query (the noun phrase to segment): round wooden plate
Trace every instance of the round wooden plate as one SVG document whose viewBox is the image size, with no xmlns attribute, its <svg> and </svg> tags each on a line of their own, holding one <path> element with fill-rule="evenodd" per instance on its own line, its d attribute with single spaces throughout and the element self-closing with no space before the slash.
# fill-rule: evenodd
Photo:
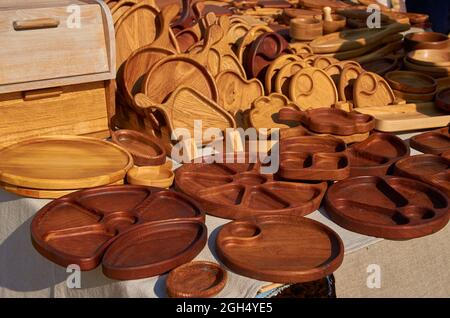
<svg viewBox="0 0 450 318">
<path fill-rule="evenodd" d="M 437 86 L 437 82 L 433 77 L 423 74 L 419 72 L 405 71 L 394 71 L 388 72 L 385 76 L 385 78 L 391 87 L 392 88 L 404 92 L 416 94 L 431 93 L 435 91 Z"/>
<path fill-rule="evenodd" d="M 308 65 L 303 61 L 295 61 L 287 64 L 280 69 L 275 76 L 275 92 L 289 96 L 289 87 L 291 78 L 299 71 Z"/>
<path fill-rule="evenodd" d="M 94 138 L 74 136 L 49 136 L 47 137 L 39 137 L 23 141 L 9 146 L 0 150 L 0 181 L 9 184 L 25 188 L 57 190 L 88 188 L 114 183 L 124 178 L 127 172 L 133 165 L 132 155 L 122 148 L 112 143 Z"/>
<path fill-rule="evenodd" d="M 279 57 L 272 62 L 271 63 L 268 67 L 265 76 L 265 83 L 266 94 L 270 94 L 274 90 L 275 84 L 275 79 L 277 75 L 281 68 L 292 62 L 299 61 L 302 59 L 298 56 L 294 54 L 286 54 Z"/>
<path fill-rule="evenodd" d="M 450 66 L 450 50 L 434 49 L 422 49 L 420 50 L 411 51 L 407 55 L 407 59 L 413 63 L 422 65 L 427 66 L 442 67 L 440 66 L 446 67 Z"/>
<path fill-rule="evenodd" d="M 334 231 L 319 222 L 302 217 L 290 215 L 261 215 L 243 219 L 226 224 L 220 230 L 216 239 L 216 249 L 219 257 L 226 266 L 238 274 L 260 280 L 281 283 L 298 283 L 316 280 L 331 274 L 340 266 L 343 260 L 344 250 L 342 240 Z"/>
<path fill-rule="evenodd" d="M 380 76 L 374 73 L 368 72 L 363 72 L 356 80 L 354 85 L 353 92 L 353 96 L 354 106 L 357 107 L 385 106 L 393 104 L 396 99 L 394 94 L 388 83 Z"/>
<path fill-rule="evenodd" d="M 225 287 L 227 280 L 227 272 L 221 266 L 216 263 L 204 261 L 195 261 L 183 265 L 171 271 L 168 276 L 166 281 L 167 293 L 170 298 L 205 298 L 215 296 Z"/>
</svg>

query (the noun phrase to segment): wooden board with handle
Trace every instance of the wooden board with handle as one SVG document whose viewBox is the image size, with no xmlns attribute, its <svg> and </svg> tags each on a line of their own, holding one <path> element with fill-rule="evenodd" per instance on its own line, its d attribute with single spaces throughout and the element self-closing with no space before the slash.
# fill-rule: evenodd
<svg viewBox="0 0 450 318">
<path fill-rule="evenodd" d="M 368 72 L 363 72 L 356 80 L 354 85 L 353 92 L 353 102 L 355 107 L 368 107 L 375 106 L 390 105 L 395 102 L 396 98 L 392 90 L 387 82 L 380 76 L 374 73 Z"/>
</svg>

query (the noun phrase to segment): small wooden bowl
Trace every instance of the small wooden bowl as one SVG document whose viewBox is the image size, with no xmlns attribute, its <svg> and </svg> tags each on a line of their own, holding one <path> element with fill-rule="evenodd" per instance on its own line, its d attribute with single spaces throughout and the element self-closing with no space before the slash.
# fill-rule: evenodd
<svg viewBox="0 0 450 318">
<path fill-rule="evenodd" d="M 450 112 L 450 87 L 448 88 L 446 88 L 440 91 L 436 94 L 435 102 L 436 106 L 447 112 Z"/>
<path fill-rule="evenodd" d="M 400 98 L 404 100 L 408 103 L 421 102 L 428 102 L 433 100 L 436 94 L 436 90 L 430 93 L 425 93 L 417 94 L 400 91 L 393 89 L 394 95 L 398 98 Z"/>
<path fill-rule="evenodd" d="M 328 34 L 341 31 L 345 28 L 347 20 L 346 17 L 336 14 L 331 14 L 333 21 L 329 21 L 323 20 L 323 34 Z"/>
<path fill-rule="evenodd" d="M 322 36 L 323 32 L 323 21 L 314 17 L 309 17 L 305 16 L 299 18 L 291 19 L 290 24 L 290 35 L 294 40 L 303 41 L 309 41 L 313 40 L 318 37 Z"/>
<path fill-rule="evenodd" d="M 411 33 L 407 34 L 404 38 L 404 45 L 407 52 L 419 49 L 443 49 L 450 48 L 450 40 L 448 36 L 444 34 L 435 32 L 419 32 L 415 33 Z"/>
<path fill-rule="evenodd" d="M 146 166 L 140 167 L 136 166 L 130 169 L 127 174 L 127 181 L 129 184 L 136 185 L 149 186 L 163 188 L 169 188 L 172 186 L 174 179 L 174 172 L 170 169 L 172 169 L 172 163 L 173 162 L 169 161 L 165 164 L 160 166 Z"/>
<path fill-rule="evenodd" d="M 391 87 L 396 90 L 406 93 L 418 94 L 435 92 L 437 87 L 437 81 L 432 77 L 422 73 L 409 71 L 393 71 L 389 72 L 385 75 L 385 78 Z"/>
<path fill-rule="evenodd" d="M 204 261 L 195 261 L 183 265 L 171 271 L 168 276 L 166 282 L 167 293 L 170 298 L 207 298 L 217 295 L 225 287 L 227 280 L 227 272 L 216 263 Z"/>
</svg>

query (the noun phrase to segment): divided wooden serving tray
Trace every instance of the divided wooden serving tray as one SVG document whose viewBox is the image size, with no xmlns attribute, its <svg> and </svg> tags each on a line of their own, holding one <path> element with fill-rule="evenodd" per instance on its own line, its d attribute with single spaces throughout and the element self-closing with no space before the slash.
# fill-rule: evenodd
<svg viewBox="0 0 450 318">
<path fill-rule="evenodd" d="M 449 222 L 449 202 L 447 196 L 436 188 L 422 182 L 407 178 L 391 176 L 384 177 L 370 176 L 361 176 L 346 179 L 331 186 L 327 193 L 325 204 L 326 210 L 331 219 L 339 225 L 351 231 L 371 236 L 379 237 L 396 240 L 404 240 L 429 235 L 442 229 Z M 410 157 L 399 161 L 410 160 L 415 157 Z"/>
<path fill-rule="evenodd" d="M 187 163 L 176 170 L 175 183 L 176 188 L 195 199 L 207 213 L 221 218 L 236 219 L 252 215 L 273 214 L 287 214 L 304 215 L 315 211 L 319 206 L 327 187 L 326 183 L 307 184 L 278 181 L 270 174 L 261 174 L 261 163 L 210 163 L 212 158 L 204 158 L 203 163 Z M 243 162 L 250 162 L 245 157 Z M 232 158 L 236 162 L 236 158 Z"/>
<path fill-rule="evenodd" d="M 216 239 L 216 249 L 219 257 L 226 266 L 238 274 L 260 280 L 281 283 L 296 283 L 317 280 L 334 272 L 342 263 L 344 251 L 342 240 L 334 231 L 319 222 L 302 217 L 291 215 L 260 215 L 231 222 L 221 228 Z"/>
<path fill-rule="evenodd" d="M 143 278 L 162 274 L 193 259 L 204 247 L 207 237 L 207 230 L 204 224 L 204 215 L 193 200 L 182 194 L 155 188 L 125 185 L 104 187 L 79 191 L 49 203 L 36 214 L 31 225 L 32 244 L 44 257 L 62 266 L 77 264 L 84 271 L 91 270 L 102 264 L 104 274 L 110 278 L 123 280 Z"/>
<path fill-rule="evenodd" d="M 443 128 L 428 132 L 427 132 L 414 136 L 410 139 L 410 143 L 411 147 L 421 152 L 426 153 L 439 155 L 448 150 L 450 150 L 450 127 L 448 126 Z"/>
<path fill-rule="evenodd" d="M 19 187 L 46 190 L 61 190 L 87 188 L 110 184 L 123 180 L 127 172 L 133 165 L 133 159 L 127 151 L 112 143 L 95 138 L 72 136 L 48 136 L 29 139 L 4 148 L 0 150 L 0 182 Z"/>
</svg>

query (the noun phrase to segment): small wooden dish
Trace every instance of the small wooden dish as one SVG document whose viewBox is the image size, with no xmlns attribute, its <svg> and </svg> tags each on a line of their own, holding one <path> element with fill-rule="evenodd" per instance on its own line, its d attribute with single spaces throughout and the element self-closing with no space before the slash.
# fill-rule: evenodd
<svg viewBox="0 0 450 318">
<path fill-rule="evenodd" d="M 172 298 L 208 298 L 216 295 L 225 287 L 227 280 L 227 272 L 219 265 L 213 262 L 201 261 L 195 261 L 183 265 L 171 271 L 167 278 L 166 284 L 168 296 Z"/>
<path fill-rule="evenodd" d="M 407 34 L 404 38 L 404 45 L 407 52 L 420 49 L 446 49 L 450 47 L 450 40 L 448 36 L 444 34 L 435 32 L 419 32 L 415 33 L 411 33 Z"/>
<path fill-rule="evenodd" d="M 295 18 L 290 20 L 290 36 L 294 39 L 300 41 L 310 41 L 315 39 L 323 34 L 323 21 L 315 17 L 302 16 L 304 17 Z"/>
<path fill-rule="evenodd" d="M 426 66 L 441 67 L 450 67 L 450 50 L 438 49 L 421 49 L 419 50 L 415 50 L 408 53 L 407 56 L 408 60 L 413 63 Z"/>
<path fill-rule="evenodd" d="M 415 149 L 421 152 L 430 154 L 434 154 L 438 155 L 447 151 L 450 150 L 450 135 L 449 126 L 443 128 L 427 132 L 414 136 L 410 140 L 410 146 Z"/>
<path fill-rule="evenodd" d="M 386 81 L 388 82 L 392 89 L 403 92 L 416 94 L 436 92 L 435 91 L 437 87 L 437 83 L 435 79 L 430 76 L 418 72 L 406 71 L 391 71 L 393 72 L 388 72 L 385 76 Z"/>
<path fill-rule="evenodd" d="M 404 57 L 403 61 L 404 67 L 408 70 L 410 70 L 420 72 L 431 76 L 435 78 L 447 77 L 450 76 L 450 67 L 444 67 L 426 66 L 418 64 L 412 63 L 409 61 L 407 57 Z"/>
<path fill-rule="evenodd" d="M 437 93 L 435 102 L 438 107 L 447 112 L 450 112 L 450 88 L 445 88 Z"/>
<path fill-rule="evenodd" d="M 150 166 L 138 167 L 136 166 L 129 170 L 127 174 L 127 183 L 134 185 L 149 186 L 163 188 L 169 188 L 173 184 L 174 178 L 174 172 L 170 169 L 172 169 L 172 163 L 173 162 L 169 161 L 165 164 L 160 166 Z"/>
</svg>

